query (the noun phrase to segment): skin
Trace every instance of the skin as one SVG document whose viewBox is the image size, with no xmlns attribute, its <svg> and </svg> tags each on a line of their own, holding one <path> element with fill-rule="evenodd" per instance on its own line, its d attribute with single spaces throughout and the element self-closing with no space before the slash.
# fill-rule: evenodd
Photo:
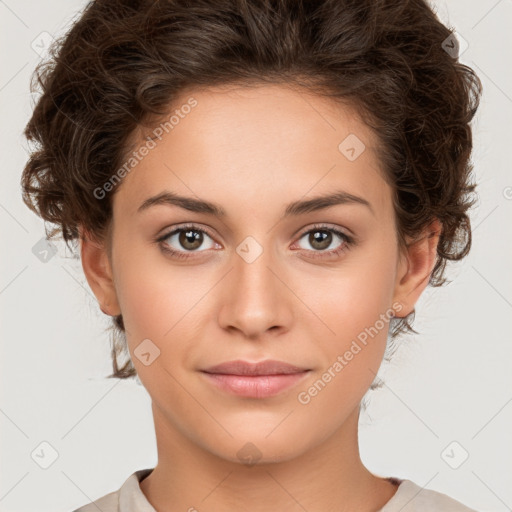
<svg viewBox="0 0 512 512">
<path fill-rule="evenodd" d="M 397 317 L 409 315 L 427 283 L 434 265 L 440 225 L 436 219 L 416 242 L 403 249 L 398 246 L 391 188 L 384 179 L 375 150 L 378 139 L 351 109 L 323 97 L 283 85 L 263 85 L 246 88 L 224 86 L 186 92 L 176 103 L 177 108 L 193 96 L 198 103 L 123 180 L 113 197 L 113 224 L 109 239 L 103 244 L 82 230 L 81 256 L 85 275 L 105 314 L 123 314 L 131 357 L 140 379 L 151 397 L 159 461 L 153 473 L 140 483 L 142 491 L 156 510 L 260 511 L 377 511 L 390 500 L 398 488 L 385 478 L 371 473 L 360 460 L 357 434 L 360 402 L 376 376 L 385 351 L 389 322 L 378 333 L 307 405 L 299 402 L 298 393 L 311 387 L 348 349 L 364 328 L 375 325 L 380 315 L 393 309 Z M 229 394 L 212 386 L 198 370 L 235 358 L 253 362 L 274 358 L 312 370 L 300 383 L 271 398 L 251 399 Z M 287 204 L 342 189 L 367 200 L 373 208 L 354 203 L 280 219 Z M 137 214 L 140 203 L 164 190 L 220 204 L 228 213 L 223 219 L 169 205 L 157 205 Z M 319 249 L 307 232 L 318 222 L 354 235 L 357 243 L 335 257 L 324 254 L 346 243 L 331 231 L 332 241 Z M 160 244 L 154 240 L 182 222 L 211 230 L 194 251 L 182 245 L 176 234 Z M 367 148 L 352 162 L 337 147 L 349 134 L 355 134 Z M 134 353 L 143 339 L 150 339 L 161 353 L 149 366 L 144 365 Z M 264 252 L 249 264 L 236 250 L 248 235 L 254 238 Z M 166 243 L 190 259 L 174 259 L 160 249 Z M 254 464 L 245 464 L 236 453 L 244 447 L 255 456 Z M 133 138 L 142 145 L 142 134 L 137 132 Z"/>
</svg>

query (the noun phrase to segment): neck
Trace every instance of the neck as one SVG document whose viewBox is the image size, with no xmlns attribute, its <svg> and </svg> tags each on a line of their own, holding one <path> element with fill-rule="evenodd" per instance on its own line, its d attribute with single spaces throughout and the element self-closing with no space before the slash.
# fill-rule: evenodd
<svg viewBox="0 0 512 512">
<path fill-rule="evenodd" d="M 153 403 L 153 410 L 158 452 L 158 463 L 152 473 L 141 482 L 140 488 L 156 511 L 208 510 L 212 512 L 227 512 L 243 510 L 249 512 L 316 510 L 331 512 L 358 511 L 363 512 L 377 511 L 387 503 L 397 490 L 397 486 L 386 479 L 375 476 L 365 468 L 360 459 L 358 440 L 359 404 L 337 432 L 322 443 L 288 459 L 279 456 L 269 459 L 256 457 L 253 464 L 245 464 L 225 459 L 204 449 L 175 428 L 171 428 L 169 421 Z"/>
</svg>

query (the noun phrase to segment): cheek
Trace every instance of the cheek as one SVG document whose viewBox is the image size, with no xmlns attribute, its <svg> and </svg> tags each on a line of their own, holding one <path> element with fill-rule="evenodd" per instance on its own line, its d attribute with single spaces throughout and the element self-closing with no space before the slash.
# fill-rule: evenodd
<svg viewBox="0 0 512 512">
<path fill-rule="evenodd" d="M 202 323 L 211 317 L 205 309 L 208 305 L 208 295 L 215 283 L 211 270 L 188 267 L 173 266 L 162 257 L 157 261 L 153 258 L 149 261 L 140 256 L 132 254 L 130 259 L 126 258 L 118 263 L 116 275 L 116 288 L 126 330 L 128 344 L 131 352 L 137 354 L 136 349 L 143 340 L 148 339 L 160 350 L 159 362 L 171 370 L 178 370 L 183 365 L 187 366 L 189 357 L 187 349 L 189 342 L 201 327 Z M 147 369 L 132 355 L 132 360 L 138 372 L 144 373 Z"/>
<path fill-rule="evenodd" d="M 376 244 L 346 259 L 347 264 L 332 272 L 329 279 L 308 278 L 308 285 L 301 293 L 308 293 L 308 304 L 322 321 L 306 322 L 303 327 L 310 332 L 312 340 L 316 329 L 317 348 L 323 353 L 323 366 L 337 376 L 331 380 L 337 382 L 328 387 L 347 390 L 351 389 L 352 394 L 364 393 L 375 377 L 373 372 L 377 373 L 386 347 L 388 331 L 393 312 L 391 308 L 395 277 L 396 256 L 393 247 L 386 247 L 381 239 L 380 244 Z M 327 334 L 318 336 L 318 329 Z M 340 364 L 336 364 L 339 357 L 343 358 Z"/>
<path fill-rule="evenodd" d="M 352 254 L 326 277 L 327 276 L 310 275 L 305 282 L 305 286 L 302 292 L 302 296 L 307 298 L 307 303 L 314 312 L 318 311 L 320 317 L 330 329 L 332 337 L 345 341 L 349 338 L 356 337 L 362 330 L 375 324 L 382 314 L 389 314 L 394 290 L 396 259 L 396 255 L 394 249 L 378 243 L 373 244 Z"/>
<path fill-rule="evenodd" d="M 322 320 L 335 333 L 325 336 L 316 336 L 315 350 L 320 354 L 322 363 L 313 380 L 299 390 L 298 402 L 309 417 L 325 417 L 325 410 L 330 411 L 328 420 L 324 426 L 327 432 L 332 425 L 343 423 L 350 412 L 358 405 L 376 377 L 385 351 L 390 321 L 392 317 L 389 300 L 390 296 L 390 278 L 383 273 L 380 277 L 369 273 L 354 273 L 347 277 L 331 282 L 330 291 L 318 297 L 323 303 L 323 308 L 319 309 Z"/>
<path fill-rule="evenodd" d="M 132 251 L 129 256 L 118 261 L 116 267 L 116 289 L 125 324 L 129 331 L 145 337 L 154 336 L 160 338 L 181 318 L 198 298 L 197 296 L 205 286 L 203 277 L 199 276 L 185 267 L 175 266 L 171 263 L 154 247 Z"/>
</svg>

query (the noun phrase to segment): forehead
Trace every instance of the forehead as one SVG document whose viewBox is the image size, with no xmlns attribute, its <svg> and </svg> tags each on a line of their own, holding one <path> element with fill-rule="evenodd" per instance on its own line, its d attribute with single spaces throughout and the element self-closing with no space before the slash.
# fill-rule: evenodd
<svg viewBox="0 0 512 512">
<path fill-rule="evenodd" d="M 220 199 L 238 197 L 249 199 L 250 195 L 277 190 L 276 199 L 285 194 L 302 197 L 313 187 L 318 192 L 326 191 L 335 185 L 345 185 L 348 192 L 379 195 L 385 185 L 376 152 L 378 141 L 374 133 L 360 119 L 355 108 L 290 85 L 272 85 L 244 86 L 233 85 L 184 90 L 173 102 L 168 115 L 159 123 L 132 133 L 132 151 L 139 154 L 136 164 L 126 174 L 114 197 L 114 202 L 134 213 L 138 205 L 147 197 L 168 188 L 190 195 L 207 195 Z"/>
</svg>

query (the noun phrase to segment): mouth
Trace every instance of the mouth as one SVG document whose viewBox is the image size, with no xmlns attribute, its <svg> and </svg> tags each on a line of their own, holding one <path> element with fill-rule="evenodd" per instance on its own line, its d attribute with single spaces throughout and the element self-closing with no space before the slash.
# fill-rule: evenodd
<svg viewBox="0 0 512 512">
<path fill-rule="evenodd" d="M 223 374 L 230 375 L 253 376 L 287 375 L 304 372 L 309 370 L 309 368 L 302 368 L 282 361 L 272 360 L 266 360 L 255 363 L 239 360 L 221 363 L 201 371 L 211 374 Z"/>
<path fill-rule="evenodd" d="M 254 363 L 238 360 L 219 364 L 201 371 L 210 384 L 223 391 L 243 397 L 254 398 L 265 398 L 277 395 L 287 389 L 297 384 L 305 378 L 312 370 L 303 368 L 280 361 L 269 360 L 258 363 Z"/>
</svg>

